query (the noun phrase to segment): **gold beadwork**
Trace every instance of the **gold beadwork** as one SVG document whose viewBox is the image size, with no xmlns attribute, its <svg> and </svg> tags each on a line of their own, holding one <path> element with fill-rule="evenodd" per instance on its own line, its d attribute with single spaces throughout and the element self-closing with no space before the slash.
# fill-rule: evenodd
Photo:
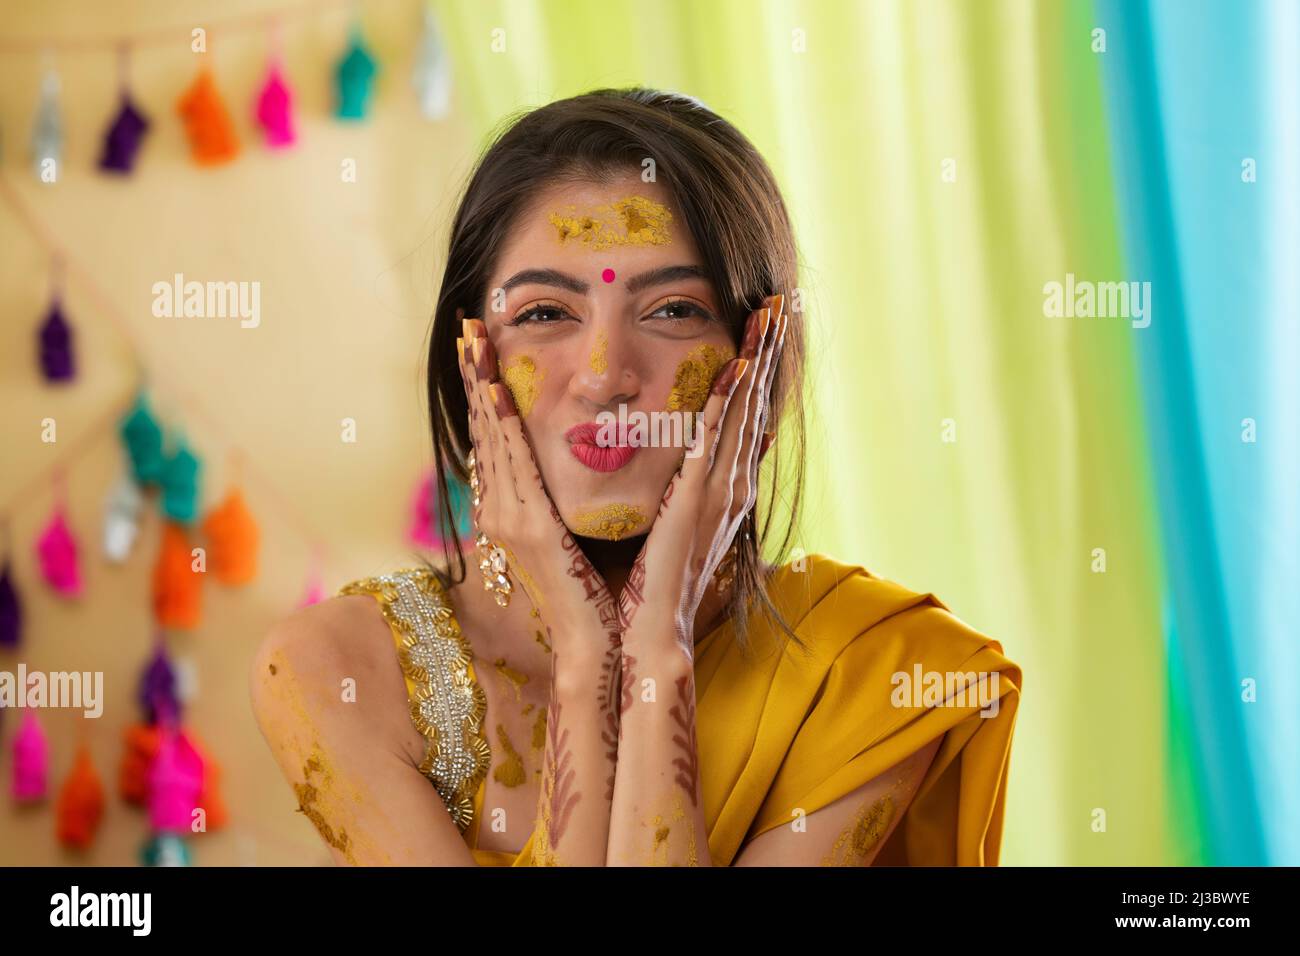
<svg viewBox="0 0 1300 956">
<path fill-rule="evenodd" d="M 413 724 L 427 740 L 425 755 L 418 769 L 433 782 L 462 835 L 473 821 L 475 795 L 489 768 L 492 752 L 481 727 L 486 713 L 486 694 L 470 674 L 473 653 L 455 618 L 449 598 L 435 575 L 427 568 L 410 568 L 390 574 L 356 580 L 343 586 L 337 594 L 368 594 L 377 599 L 386 620 L 402 639 L 397 653 L 402 671 L 418 685 L 409 703 Z"/>
</svg>

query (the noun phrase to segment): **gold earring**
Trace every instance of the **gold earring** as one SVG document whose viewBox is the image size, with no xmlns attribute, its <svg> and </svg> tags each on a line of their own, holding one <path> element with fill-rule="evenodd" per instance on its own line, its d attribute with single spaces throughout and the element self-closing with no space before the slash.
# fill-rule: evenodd
<svg viewBox="0 0 1300 956">
<path fill-rule="evenodd" d="M 479 568 L 484 578 L 484 590 L 493 592 L 497 604 L 502 607 L 508 606 L 513 589 L 512 583 L 508 573 L 509 568 L 504 549 L 493 545 L 486 535 L 480 532 L 475 540 L 479 557 Z"/>
<path fill-rule="evenodd" d="M 484 579 L 484 590 L 493 592 L 496 603 L 502 607 L 508 606 L 513 589 L 512 583 L 508 574 L 509 566 L 504 549 L 499 546 L 494 546 L 486 534 L 478 530 L 476 512 L 473 523 L 477 533 L 475 541 L 479 562 L 479 569 Z M 473 504 L 476 509 L 481 504 L 480 489 L 474 452 L 472 450 L 468 459 Z"/>
<path fill-rule="evenodd" d="M 472 493 L 472 504 L 475 509 L 481 504 L 479 479 L 477 474 L 475 453 L 472 449 L 468 457 L 469 475 L 469 483 Z M 475 527 L 477 527 L 477 519 L 474 515 Z"/>
</svg>

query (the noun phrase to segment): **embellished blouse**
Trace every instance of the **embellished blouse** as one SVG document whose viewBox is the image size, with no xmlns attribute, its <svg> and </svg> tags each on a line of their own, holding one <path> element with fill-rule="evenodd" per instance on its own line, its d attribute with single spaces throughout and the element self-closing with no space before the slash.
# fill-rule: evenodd
<svg viewBox="0 0 1300 956">
<path fill-rule="evenodd" d="M 412 567 L 389 574 L 355 580 L 343 586 L 337 594 L 368 594 L 376 599 L 397 643 L 397 655 L 408 690 L 408 703 L 413 724 L 426 740 L 426 750 L 418 769 L 435 785 L 459 831 L 473 840 L 491 758 L 490 747 L 483 729 L 487 699 L 474 671 L 472 651 L 455 618 L 449 598 L 437 577 L 428 568 Z M 498 851 L 475 851 L 494 855 Z"/>
</svg>

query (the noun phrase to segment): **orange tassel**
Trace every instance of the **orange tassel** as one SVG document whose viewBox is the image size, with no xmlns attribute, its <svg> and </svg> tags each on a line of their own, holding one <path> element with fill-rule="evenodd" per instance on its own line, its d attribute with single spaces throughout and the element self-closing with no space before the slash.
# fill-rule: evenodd
<svg viewBox="0 0 1300 956">
<path fill-rule="evenodd" d="M 176 107 L 184 120 L 194 162 L 203 165 L 214 165 L 230 161 L 238 155 L 239 144 L 230 114 L 223 101 L 210 71 L 204 67 Z"/>
<path fill-rule="evenodd" d="M 141 806 L 146 805 L 149 791 L 149 773 L 160 746 L 160 729 L 157 725 L 138 724 L 130 727 L 126 734 L 126 748 L 119 774 L 119 795 L 125 802 Z"/>
<path fill-rule="evenodd" d="M 203 525 L 203 530 L 210 540 L 209 554 L 213 572 L 221 583 L 234 586 L 247 583 L 256 575 L 259 529 L 245 503 L 241 492 L 236 489 L 231 491 L 221 505 L 209 513 Z"/>
<path fill-rule="evenodd" d="M 103 816 L 104 808 L 104 789 L 91 757 L 88 747 L 83 744 L 79 749 L 73 770 L 61 789 L 57 807 L 57 836 L 62 845 L 85 850 L 92 843 Z"/>
<path fill-rule="evenodd" d="M 226 826 L 229 818 L 229 814 L 220 792 L 221 768 L 212 758 L 207 750 L 191 731 L 187 735 L 192 745 L 201 758 L 203 766 L 203 781 L 197 805 L 205 810 L 206 818 L 206 832 L 214 832 Z"/>
<path fill-rule="evenodd" d="M 159 626 L 191 630 L 199 626 L 201 615 L 201 574 L 193 570 L 191 548 L 185 529 L 174 522 L 164 522 L 163 540 L 153 577 L 153 597 L 155 616 Z"/>
</svg>

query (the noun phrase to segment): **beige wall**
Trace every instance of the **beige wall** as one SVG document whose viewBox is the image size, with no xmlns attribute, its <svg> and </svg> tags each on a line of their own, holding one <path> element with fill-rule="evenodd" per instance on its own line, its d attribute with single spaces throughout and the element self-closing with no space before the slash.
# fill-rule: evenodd
<svg viewBox="0 0 1300 956">
<path fill-rule="evenodd" d="M 229 828 L 191 841 L 197 864 L 320 864 L 328 857 L 260 738 L 247 702 L 246 672 L 251 652 L 270 624 L 291 609 L 304 588 L 313 534 L 327 550 L 325 587 L 409 560 L 404 534 L 408 500 L 429 459 L 419 371 L 449 210 L 478 147 L 458 114 L 433 124 L 417 112 L 408 81 L 420 12 L 416 0 L 375 0 L 363 6 L 370 45 L 383 65 L 371 120 L 354 126 L 331 120 L 333 64 L 345 44 L 349 7 L 334 3 L 284 22 L 286 68 L 297 93 L 300 144 L 285 155 L 262 148 L 251 123 L 252 102 L 264 72 L 268 38 L 264 30 L 212 36 L 209 55 L 246 149 L 235 163 L 213 171 L 191 165 L 174 105 L 197 71 L 187 34 L 206 14 L 225 19 L 264 6 L 247 0 L 213 3 L 149 0 L 107 4 L 46 0 L 6 6 L 0 42 L 35 36 L 80 38 L 177 26 L 174 44 L 137 50 L 132 70 L 136 100 L 153 121 L 134 176 L 120 181 L 95 170 L 102 132 L 116 108 L 116 59 L 110 47 L 57 54 L 66 132 L 65 170 L 56 186 L 39 184 L 25 159 L 40 75 L 40 56 L 7 50 L 0 57 L 3 180 L 49 241 L 65 246 L 70 260 L 65 299 L 81 372 L 70 389 L 43 385 L 33 359 L 35 330 L 48 304 L 50 251 L 5 202 L 0 203 L 0 282 L 6 319 L 0 326 L 0 497 L 5 504 L 81 441 L 88 441 L 68 472 L 70 520 L 82 543 L 86 597 L 72 604 L 56 598 L 39 578 L 31 547 L 53 508 L 47 480 L 12 504 L 16 573 L 26 603 L 26 645 L 18 654 L 0 654 L 0 669 L 103 670 L 106 706 L 99 721 L 66 710 L 41 713 L 51 744 L 51 799 L 41 808 L 15 810 L 8 794 L 17 711 L 2 717 L 0 864 L 131 864 L 147 836 L 146 817 L 115 796 L 122 733 L 139 718 L 134 686 L 151 647 L 150 577 L 161 530 L 155 507 L 128 563 L 116 567 L 101 557 L 102 501 L 125 462 L 110 411 L 128 408 L 137 383 L 136 351 L 152 375 L 156 410 L 164 424 L 181 427 L 205 466 L 201 495 L 206 508 L 225 495 L 235 449 L 249 457 L 242 486 L 262 528 L 261 573 L 244 589 L 206 588 L 202 627 L 168 637 L 175 656 L 192 660 L 199 684 L 185 721 L 223 765 Z M 151 315 L 151 285 L 180 273 L 197 280 L 261 282 L 261 326 L 243 330 L 233 320 L 157 319 Z M 86 855 L 64 854 L 55 838 L 54 794 L 71 767 L 78 733 L 85 733 L 110 794 L 98 844 Z M 40 443 L 40 421 L 56 419 L 58 443 Z M 340 441 L 340 420 L 357 420 L 357 444 Z M 340 182 L 343 159 L 356 158 L 359 182 Z"/>
</svg>

